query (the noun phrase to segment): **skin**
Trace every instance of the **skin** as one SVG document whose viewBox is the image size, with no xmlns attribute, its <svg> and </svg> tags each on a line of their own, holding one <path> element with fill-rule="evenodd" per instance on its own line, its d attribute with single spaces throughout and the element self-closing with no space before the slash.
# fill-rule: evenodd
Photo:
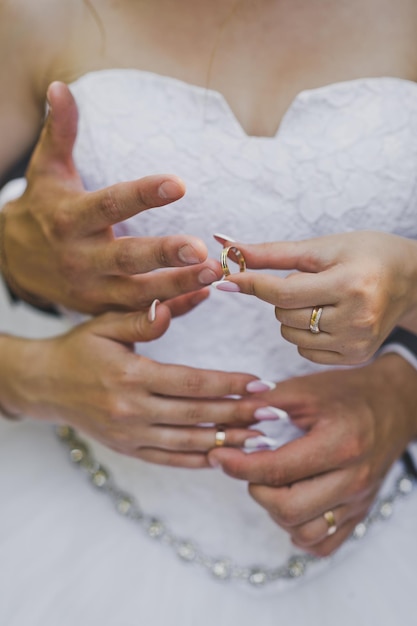
<svg viewBox="0 0 417 626">
<path fill-rule="evenodd" d="M 213 420 L 217 414 L 223 423 L 235 425 L 229 441 L 237 445 L 257 406 L 287 406 L 279 389 L 301 398 L 300 415 L 291 413 L 308 431 L 295 474 L 289 445 L 275 453 L 264 452 L 246 456 L 228 449 L 212 452 L 211 460 L 221 460 L 225 472 L 250 482 L 250 494 L 290 532 L 295 542 L 328 554 L 346 538 L 354 521 L 364 515 L 387 469 L 415 435 L 416 372 L 398 357 L 385 357 L 357 372 L 329 372 L 282 383 L 272 394 L 246 397 L 238 405 L 221 399 L 230 392 L 243 393 L 252 375 L 200 372 L 152 363 L 146 373 L 141 356 L 132 354 L 131 341 L 147 341 L 166 330 L 170 313 L 184 314 L 196 304 L 194 291 L 202 287 L 201 272 L 209 268 L 220 278 L 219 264 L 206 259 L 205 243 L 187 235 L 180 239 L 115 241 L 110 226 L 126 217 L 174 201 L 184 193 L 184 184 L 171 174 L 124 184 L 93 194 L 85 193 L 72 163 L 71 150 L 76 130 L 76 115 L 63 85 L 53 85 L 48 92 L 52 110 L 28 171 L 29 187 L 23 198 L 6 207 L 8 267 L 16 283 L 31 294 L 95 314 L 116 306 L 126 310 L 146 308 L 155 297 L 168 302 L 157 307 L 155 321 L 147 325 L 147 313 L 113 313 L 82 325 L 67 335 L 43 343 L 1 336 L 0 400 L 10 412 L 28 412 L 41 419 L 58 419 L 72 423 L 122 452 L 157 462 L 194 467 L 207 465 L 206 450 L 213 446 L 195 423 Z M 43 124 L 45 94 L 53 81 L 70 82 L 88 71 L 112 67 L 136 67 L 221 91 L 246 134 L 274 136 L 290 103 L 300 90 L 365 76 L 394 76 L 410 80 L 417 79 L 417 6 L 413 0 L 374 0 L 264 1 L 240 1 L 169 0 L 132 2 L 128 0 L 91 2 L 44 0 L 0 3 L 0 82 L 4 90 L 0 98 L 0 174 L 35 143 Z M 320 498 L 315 490 L 291 516 L 288 511 L 294 480 L 297 492 L 320 482 Z M 401 398 L 401 435 L 391 443 L 398 416 L 378 404 L 382 391 L 393 407 Z M 322 514 L 333 506 L 340 532 L 325 540 Z M 165 379 L 182 392 L 180 397 L 161 398 L 157 381 Z M 156 276 L 149 270 L 175 265 L 178 278 L 173 289 L 163 272 Z M 37 372 L 25 374 L 21 367 L 28 356 L 40 365 Z M 179 257 L 185 245 L 197 254 L 193 264 Z M 284 327 L 305 332 L 305 320 L 299 330 L 294 312 Z M 160 198 L 161 181 L 171 182 L 171 197 Z M 400 305 L 383 327 L 383 335 L 397 316 L 406 315 Z M 344 450 L 348 425 L 352 425 L 350 454 Z M 322 456 L 327 438 L 333 442 L 333 456 Z M 173 420 L 162 425 L 150 416 L 171 415 Z M 318 304 L 312 301 L 300 306 L 291 304 L 289 312 Z M 63 392 L 56 392 L 56 376 L 65 381 Z M 324 354 L 334 353 L 334 344 L 321 347 Z M 382 421 L 386 434 L 373 438 Z M 73 366 L 86 361 L 84 375 Z M 124 428 L 129 428 L 133 445 L 126 441 Z M 81 421 L 74 409 L 81 406 L 84 414 Z M 320 468 L 310 461 L 316 458 L 324 459 Z M 106 390 L 97 405 L 97 389 Z M 334 498 L 335 483 L 340 494 L 337 503 Z M 286 338 L 300 344 L 294 333 Z M 94 349 L 94 368 L 88 366 Z M 184 415 L 195 416 L 184 425 Z M 92 222 L 84 217 L 93 210 Z M 338 417 L 330 420 L 331 407 Z M 358 361 L 364 354 L 352 355 Z"/>
<path fill-rule="evenodd" d="M 351 534 L 355 526 L 367 513 L 388 470 L 407 445 L 417 434 L 417 422 L 408 418 L 415 409 L 415 371 L 397 355 L 389 354 L 366 366 L 345 371 L 334 371 L 296 378 L 278 384 L 274 390 L 259 394 L 270 405 L 279 407 L 288 412 L 294 424 L 305 431 L 306 435 L 287 444 L 275 451 L 257 452 L 247 455 L 237 450 L 219 449 L 209 452 L 210 463 L 234 478 L 248 481 L 250 495 L 264 507 L 275 521 L 288 531 L 295 544 L 319 556 L 328 556 Z M 327 525 L 322 515 L 329 510 L 333 510 L 338 531 L 327 537 Z"/>
<path fill-rule="evenodd" d="M 221 291 L 231 290 L 255 296 L 273 305 L 283 338 L 297 346 L 301 356 L 318 363 L 340 365 L 360 364 L 369 360 L 396 325 L 417 332 L 417 260 L 417 244 L 412 240 L 384 233 L 358 231 L 297 242 L 275 242 L 256 245 L 233 243 L 243 254 L 248 268 L 256 269 L 272 268 L 278 270 L 291 270 L 285 278 L 254 272 L 235 273 L 215 285 Z M 312 309 L 318 302 L 323 309 L 319 324 L 320 334 L 312 334 L 309 328 Z M 225 246 L 232 244 L 226 239 L 216 237 Z"/>
</svg>

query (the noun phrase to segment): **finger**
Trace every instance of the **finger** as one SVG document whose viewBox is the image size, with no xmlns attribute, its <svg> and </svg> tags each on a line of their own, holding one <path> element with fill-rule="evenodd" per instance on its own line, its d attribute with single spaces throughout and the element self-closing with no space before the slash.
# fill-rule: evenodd
<svg viewBox="0 0 417 626">
<path fill-rule="evenodd" d="M 286 309 L 275 307 L 275 318 L 284 326 L 302 330 L 309 330 L 313 307 L 302 308 L 298 309 Z M 329 305 L 324 307 L 320 317 L 319 328 L 321 332 L 331 333 L 340 329 L 340 324 L 337 323 L 337 307 Z"/>
<path fill-rule="evenodd" d="M 159 303 L 155 303 L 149 311 L 136 313 L 112 313 L 104 314 L 90 322 L 90 326 L 96 335 L 108 338 L 123 343 L 131 344 L 137 342 L 144 342 L 151 341 L 161 336 L 167 329 L 169 325 L 171 317 L 169 307 Z"/>
<path fill-rule="evenodd" d="M 183 295 L 184 296 L 179 296 L 171 300 L 163 302 L 170 308 L 172 318 L 178 317 L 187 313 L 194 309 L 208 298 L 210 294 L 210 290 L 207 288 L 198 291 Z"/>
<path fill-rule="evenodd" d="M 284 486 L 340 467 L 341 461 L 335 453 L 337 446 L 332 437 L 323 435 L 321 431 L 310 431 L 301 437 L 284 445 L 275 451 L 255 452 L 249 455 L 236 450 L 214 450 L 210 452 L 210 459 L 213 464 L 220 465 L 225 473 L 233 477 L 253 483 L 275 486 Z"/>
<path fill-rule="evenodd" d="M 181 396 L 181 390 L 175 389 L 175 396 L 166 397 L 166 392 L 163 384 L 156 379 L 153 371 L 151 375 L 145 372 L 140 380 L 148 389 L 153 386 L 160 388 L 160 394 L 151 396 L 147 401 L 146 414 L 142 419 L 151 425 L 168 426 L 178 426 L 217 425 L 222 428 L 230 425 L 234 427 L 245 427 L 260 422 L 253 416 L 260 403 L 251 399 L 243 401 L 225 398 L 217 400 L 217 395 L 209 399 L 201 399 Z M 156 362 L 150 362 L 146 364 L 146 370 L 152 370 Z M 185 389 L 183 393 L 191 394 L 189 389 Z M 170 376 L 168 375 L 162 382 L 166 382 Z M 140 406 L 137 413 L 140 414 Z"/>
<path fill-rule="evenodd" d="M 334 351 L 310 349 L 298 348 L 299 354 L 306 359 L 318 364 L 331 365 L 353 365 L 363 363 L 363 359 L 356 359 L 347 355 L 343 355 L 342 353 Z"/>
<path fill-rule="evenodd" d="M 59 174 L 61 178 L 73 177 L 76 173 L 73 162 L 72 153 L 77 133 L 78 113 L 75 101 L 69 89 L 64 83 L 56 81 L 50 84 L 47 93 L 49 108 L 48 114 L 41 135 L 28 171 L 29 177 L 34 170 Z"/>
<path fill-rule="evenodd" d="M 211 449 L 216 447 L 216 434 L 220 429 L 209 427 L 196 427 L 192 428 L 176 426 L 172 427 L 156 425 L 149 429 L 147 439 L 144 443 L 143 447 L 152 447 L 160 449 L 181 452 L 199 452 L 206 453 Z M 257 436 L 259 433 L 246 429 L 228 428 L 223 430 L 225 437 L 224 442 L 220 445 L 231 447 L 242 447 L 246 439 Z"/>
<path fill-rule="evenodd" d="M 300 547 L 307 548 L 319 545 L 327 539 L 338 532 L 353 519 L 363 519 L 366 515 L 371 505 L 372 500 L 369 499 L 342 506 L 330 508 L 323 512 L 316 518 L 298 527 L 293 527 L 289 529 L 292 539 Z M 329 513 L 333 515 L 334 519 L 334 525 L 330 523 L 326 520 L 325 513 Z"/>
<path fill-rule="evenodd" d="M 74 220 L 73 225 L 74 235 L 85 235 L 97 233 L 113 225 L 123 221 L 145 210 L 166 205 L 182 197 L 185 192 L 185 185 L 178 177 L 171 175 L 161 175 L 148 176 L 137 180 L 119 183 L 98 191 L 88 193 L 82 203 L 74 213 Z"/>
<path fill-rule="evenodd" d="M 338 337 L 337 343 L 334 337 L 325 331 L 321 331 L 318 333 L 314 333 L 309 330 L 301 330 L 287 326 L 281 324 L 281 334 L 284 339 L 290 343 L 296 345 L 300 348 L 307 350 L 322 350 L 333 351 L 337 345 L 338 349 L 337 352 L 343 351 L 346 347 L 341 339 Z"/>
<path fill-rule="evenodd" d="M 279 524 L 286 528 L 297 527 L 320 516 L 325 510 L 334 509 L 350 501 L 351 495 L 351 473 L 345 470 L 332 471 L 287 485 L 280 487 L 273 487 L 261 484 L 249 483 L 249 493 L 253 499 L 270 513 Z"/>
<path fill-rule="evenodd" d="M 91 256 L 91 265 L 98 271 L 104 274 L 123 275 L 141 274 L 160 268 L 180 267 L 201 264 L 207 259 L 207 248 L 201 240 L 195 237 L 178 235 L 156 238 L 121 237 L 116 239 L 112 242 L 103 244 L 96 248 Z"/>
<path fill-rule="evenodd" d="M 256 484 L 250 484 L 249 491 L 252 498 L 268 511 L 281 526 L 288 528 L 301 526 L 321 516 L 325 511 L 347 506 L 352 510 L 356 502 L 360 502 L 373 496 L 375 492 L 375 486 L 358 489 L 358 484 L 352 472 L 344 469 L 329 472 L 282 487 L 272 487 Z"/>
<path fill-rule="evenodd" d="M 91 302 L 104 303 L 105 309 L 111 308 L 115 310 L 136 310 L 146 308 L 157 298 L 161 301 L 166 301 L 188 293 L 197 291 L 216 280 L 221 271 L 220 267 L 216 262 L 209 259 L 206 263 L 198 266 L 191 266 L 187 268 L 178 268 L 167 270 L 162 270 L 148 275 L 129 277 L 107 277 L 102 282 L 97 281 L 90 289 L 89 295 Z"/>
<path fill-rule="evenodd" d="M 284 278 L 268 274 L 258 274 L 254 272 L 246 272 L 234 273 L 216 285 L 217 289 L 221 291 L 231 291 L 230 283 L 236 285 L 235 289 L 246 294 L 255 296 L 277 307 L 288 309 L 311 308 L 317 306 L 333 305 L 338 303 L 341 289 L 341 279 L 336 267 L 316 274 L 312 273 L 295 273 Z"/>
<path fill-rule="evenodd" d="M 197 469 L 208 468 L 207 456 L 205 454 L 197 453 L 185 453 L 168 451 L 152 448 L 141 448 L 135 452 L 131 452 L 129 455 L 143 460 L 147 462 L 159 465 L 192 469 Z"/>
<path fill-rule="evenodd" d="M 189 398 L 223 398 L 227 396 L 247 396 L 246 385 L 257 377 L 249 374 L 233 372 L 225 372 L 217 370 L 207 370 L 185 366 L 157 363 L 152 361 L 146 371 L 147 383 L 150 392 L 156 395 Z M 255 406 L 251 401 L 255 399 L 258 407 L 259 399 L 251 398 L 242 403 L 238 400 L 230 400 L 226 403 L 236 403 L 235 411 L 245 411 L 247 405 Z M 216 423 L 220 420 L 215 419 Z"/>
<path fill-rule="evenodd" d="M 352 534 L 355 529 L 356 525 L 362 521 L 366 515 L 366 512 L 362 512 L 342 524 L 333 535 L 328 536 L 320 542 L 310 546 L 299 545 L 296 539 L 293 541 L 294 545 L 303 549 L 314 555 L 322 558 L 329 556 L 345 542 Z"/>
<path fill-rule="evenodd" d="M 294 269 L 303 272 L 319 272 L 333 265 L 336 252 L 334 244 L 330 254 L 323 254 L 323 250 L 329 245 L 331 235 L 302 241 L 276 242 L 268 242 L 257 244 L 249 244 L 237 242 L 232 242 L 244 255 L 247 267 L 254 269 L 266 269 L 289 270 Z M 230 242 L 224 239 L 223 244 Z M 219 237 L 214 238 L 220 241 Z"/>
</svg>

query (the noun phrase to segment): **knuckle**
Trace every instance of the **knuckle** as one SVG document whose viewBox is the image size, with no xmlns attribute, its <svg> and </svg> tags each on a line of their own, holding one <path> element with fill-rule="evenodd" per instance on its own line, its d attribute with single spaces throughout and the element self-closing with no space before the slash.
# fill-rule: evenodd
<svg viewBox="0 0 417 626">
<path fill-rule="evenodd" d="M 132 254 L 132 250 L 130 246 L 124 241 L 123 245 L 119 245 L 116 253 L 114 257 L 115 269 L 123 274 L 127 274 L 131 275 L 136 273 L 136 265 Z"/>
<path fill-rule="evenodd" d="M 194 404 L 187 408 L 184 414 L 184 420 L 189 424 L 197 424 L 203 421 L 203 417 L 202 415 L 201 408 Z"/>
<path fill-rule="evenodd" d="M 117 196 L 117 192 L 118 186 L 117 185 L 105 189 L 101 198 L 101 211 L 103 215 L 108 223 L 117 223 L 123 219 L 123 213 L 120 201 Z"/>
<path fill-rule="evenodd" d="M 74 221 L 73 220 L 73 212 L 68 209 L 61 207 L 59 211 L 57 211 L 51 216 L 50 225 L 50 231 L 55 239 L 59 240 L 63 240 L 67 238 L 72 234 Z"/>
<path fill-rule="evenodd" d="M 351 484 L 351 495 L 356 496 L 363 497 L 370 493 L 374 488 L 374 480 L 372 472 L 370 466 L 367 464 L 363 464 L 357 469 L 355 478 Z"/>
<path fill-rule="evenodd" d="M 288 527 L 291 527 L 299 525 L 301 520 L 299 507 L 297 506 L 289 500 L 280 505 L 280 510 L 276 512 L 277 517 L 279 517 L 283 524 Z"/>
<path fill-rule="evenodd" d="M 200 374 L 196 372 L 192 372 L 187 374 L 182 383 L 184 390 L 192 395 L 198 395 L 204 391 L 204 382 L 203 378 Z"/>
<path fill-rule="evenodd" d="M 308 524 L 300 526 L 297 530 L 292 533 L 293 538 L 297 541 L 297 543 L 302 545 L 307 546 L 314 544 L 317 540 L 317 535 L 313 531 Z"/>
<path fill-rule="evenodd" d="M 170 261 L 170 257 L 166 248 L 166 242 L 161 240 L 160 245 L 156 246 L 155 253 L 156 263 L 161 267 L 169 267 L 172 265 Z"/>
<path fill-rule="evenodd" d="M 346 433 L 343 439 L 340 443 L 338 452 L 340 460 L 342 464 L 348 465 L 357 461 L 363 456 L 363 445 L 359 437 L 355 434 L 351 433 L 352 434 Z"/>
</svg>

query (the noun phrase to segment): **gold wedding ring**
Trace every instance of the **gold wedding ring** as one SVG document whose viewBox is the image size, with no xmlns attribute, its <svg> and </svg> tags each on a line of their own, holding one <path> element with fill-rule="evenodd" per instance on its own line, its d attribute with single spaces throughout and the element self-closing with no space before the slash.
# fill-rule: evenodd
<svg viewBox="0 0 417 626">
<path fill-rule="evenodd" d="M 321 332 L 319 325 L 323 310 L 323 307 L 319 306 L 317 306 L 312 309 L 309 326 L 310 331 L 314 334 L 317 334 Z"/>
<path fill-rule="evenodd" d="M 335 518 L 334 514 L 332 510 L 331 510 L 324 512 L 323 516 L 327 524 L 327 534 L 328 536 L 332 535 L 337 531 L 337 527 Z"/>
<path fill-rule="evenodd" d="M 225 431 L 221 429 L 218 429 L 215 435 L 215 446 L 217 447 L 221 447 L 225 445 L 226 435 Z"/>
<path fill-rule="evenodd" d="M 223 273 L 225 277 L 231 274 L 227 261 L 230 252 L 234 254 L 239 264 L 239 271 L 243 273 L 246 269 L 246 263 L 243 255 L 237 247 L 233 246 L 229 246 L 222 249 L 221 254 L 220 261 Z"/>
</svg>

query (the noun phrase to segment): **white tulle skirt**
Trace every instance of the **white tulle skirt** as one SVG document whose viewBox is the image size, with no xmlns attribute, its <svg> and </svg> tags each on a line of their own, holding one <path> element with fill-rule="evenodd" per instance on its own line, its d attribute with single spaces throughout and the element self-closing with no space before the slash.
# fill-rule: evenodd
<svg viewBox="0 0 417 626">
<path fill-rule="evenodd" d="M 77 624 L 131 626 L 141 624 L 153 626 L 184 626 L 241 625 L 257 623 L 268 626 L 286 623 L 297 626 L 309 624 L 347 626 L 391 626 L 414 621 L 417 550 L 417 493 L 412 493 L 396 504 L 392 518 L 372 528 L 366 537 L 342 550 L 338 556 L 303 580 L 292 581 L 283 591 L 272 586 L 256 590 L 244 583 L 218 582 L 194 565 L 182 562 L 164 545 L 147 537 L 132 521 L 117 515 L 108 499 L 88 483 L 80 469 L 72 464 L 50 427 L 29 421 L 14 423 L 0 420 L 0 624 L 10 626 L 73 626 Z"/>
</svg>

